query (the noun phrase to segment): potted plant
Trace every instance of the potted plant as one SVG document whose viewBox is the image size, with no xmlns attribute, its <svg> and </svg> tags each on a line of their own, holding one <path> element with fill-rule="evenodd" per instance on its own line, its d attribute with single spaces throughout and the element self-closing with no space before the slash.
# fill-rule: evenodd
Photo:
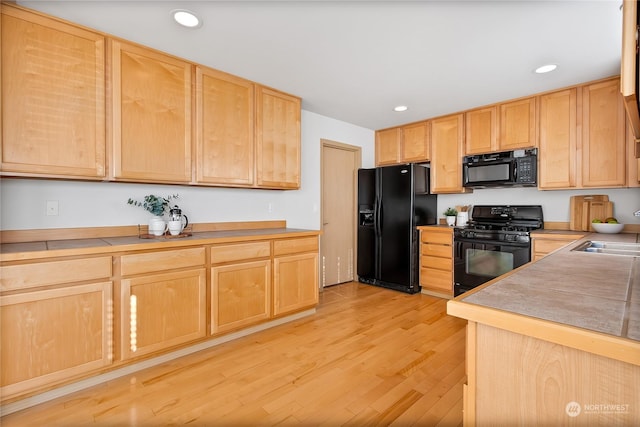
<svg viewBox="0 0 640 427">
<path fill-rule="evenodd" d="M 456 217 L 458 213 L 456 209 L 449 207 L 444 212 L 445 218 L 446 216 L 446 221 L 447 225 L 452 226 L 454 226 L 456 221 Z"/>
<path fill-rule="evenodd" d="M 149 222 L 148 226 L 149 234 L 160 236 L 166 233 L 167 225 L 163 218 L 162 218 L 170 204 L 170 200 L 179 198 L 177 194 L 164 197 L 151 194 L 144 197 L 143 201 L 139 201 L 129 198 L 127 202 L 128 204 L 141 207 L 153 215 Z"/>
</svg>

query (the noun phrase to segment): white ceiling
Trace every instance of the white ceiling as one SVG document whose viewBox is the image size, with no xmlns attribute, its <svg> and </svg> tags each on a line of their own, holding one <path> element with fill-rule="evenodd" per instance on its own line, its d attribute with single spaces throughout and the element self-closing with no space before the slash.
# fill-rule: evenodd
<svg viewBox="0 0 640 427">
<path fill-rule="evenodd" d="M 67 1 L 18 1 L 23 5 L 133 41 L 300 96 L 303 100 L 303 109 L 371 129 L 379 129 L 619 74 L 621 42 L 621 0 L 564 1 L 278 1 L 113 1 L 85 0 Z M 204 22 L 200 29 L 184 29 L 173 22 L 169 12 L 177 7 L 195 11 Z M 538 76 L 532 72 L 538 66 L 549 62 L 559 64 L 556 72 Z M 391 109 L 398 104 L 408 105 L 409 111 L 397 113 Z"/>
</svg>

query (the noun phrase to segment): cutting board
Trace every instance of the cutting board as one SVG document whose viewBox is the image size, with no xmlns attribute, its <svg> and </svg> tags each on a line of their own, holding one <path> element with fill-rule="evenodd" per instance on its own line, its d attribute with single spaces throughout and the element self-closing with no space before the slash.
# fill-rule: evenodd
<svg viewBox="0 0 640 427">
<path fill-rule="evenodd" d="M 576 231 L 594 231 L 591 227 L 591 221 L 596 218 L 603 220 L 609 217 L 613 216 L 613 203 L 609 201 L 607 195 L 585 195 L 583 196 L 572 196 L 570 202 L 570 229 Z"/>
</svg>

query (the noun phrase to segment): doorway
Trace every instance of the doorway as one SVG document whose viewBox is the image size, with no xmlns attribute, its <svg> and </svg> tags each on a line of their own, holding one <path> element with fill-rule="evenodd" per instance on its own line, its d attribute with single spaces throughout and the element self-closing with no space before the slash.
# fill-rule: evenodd
<svg viewBox="0 0 640 427">
<path fill-rule="evenodd" d="M 357 215 L 357 171 L 361 164 L 361 148 L 337 142 L 322 139 L 321 168 L 322 172 L 321 185 L 321 211 L 322 227 L 320 263 L 321 269 L 321 286 L 325 287 L 355 280 L 355 275 Z"/>
</svg>

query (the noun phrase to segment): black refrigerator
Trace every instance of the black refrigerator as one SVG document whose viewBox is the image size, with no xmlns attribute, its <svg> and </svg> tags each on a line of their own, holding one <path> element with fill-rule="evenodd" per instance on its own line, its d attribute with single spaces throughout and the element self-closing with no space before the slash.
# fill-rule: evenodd
<svg viewBox="0 0 640 427">
<path fill-rule="evenodd" d="M 357 274 L 360 282 L 389 288 L 409 293 L 420 293 L 419 276 L 419 234 L 416 227 L 421 225 L 437 224 L 437 195 L 430 195 L 429 176 L 429 165 L 420 164 L 400 165 L 358 170 L 358 239 Z"/>
</svg>

